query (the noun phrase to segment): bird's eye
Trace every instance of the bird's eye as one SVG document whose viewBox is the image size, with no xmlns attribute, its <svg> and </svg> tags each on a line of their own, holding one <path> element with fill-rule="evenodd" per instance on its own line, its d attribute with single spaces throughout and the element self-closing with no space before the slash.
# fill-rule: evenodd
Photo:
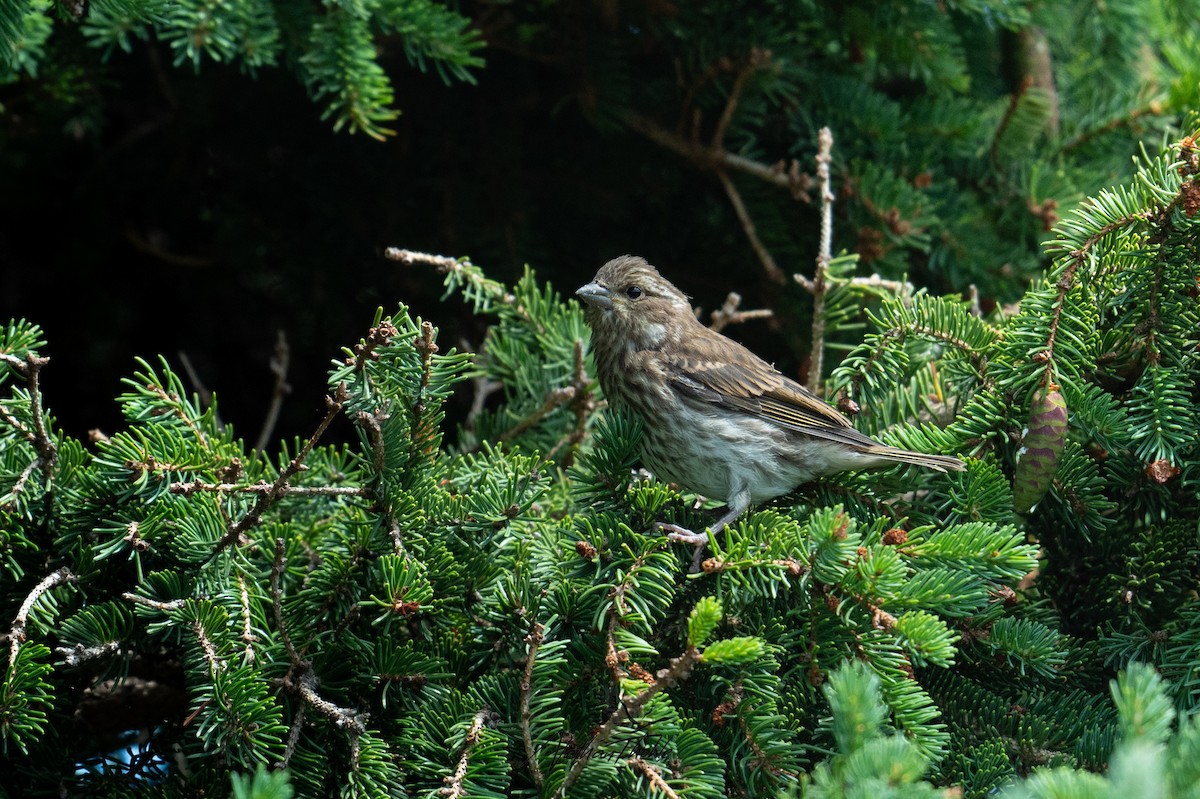
<svg viewBox="0 0 1200 799">
<path fill-rule="evenodd" d="M 635 285 L 627 288 L 625 294 L 631 299 L 637 299 L 643 295 L 643 289 Z"/>
</svg>

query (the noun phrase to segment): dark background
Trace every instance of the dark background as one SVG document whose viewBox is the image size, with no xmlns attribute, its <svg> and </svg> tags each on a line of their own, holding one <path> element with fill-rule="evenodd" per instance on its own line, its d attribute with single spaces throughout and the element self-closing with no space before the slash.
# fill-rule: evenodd
<svg viewBox="0 0 1200 799">
<path fill-rule="evenodd" d="M 472 259 L 496 279 L 514 281 L 527 263 L 566 293 L 583 284 L 606 259 L 628 252 L 646 255 L 708 311 L 737 289 L 752 307 L 772 300 L 779 290 L 765 281 L 716 181 L 633 134 L 598 130 L 574 102 L 572 78 L 561 70 L 489 49 L 476 86 L 444 83 L 393 58 L 386 60 L 402 113 L 388 142 L 333 131 L 290 72 L 266 69 L 253 80 L 227 66 L 205 63 L 201 74 L 171 66 L 162 46 L 142 45 L 110 59 L 100 93 L 51 113 L 21 105 L 29 96 L 8 92 L 7 149 L 0 157 L 0 318 L 28 318 L 44 327 L 52 363 L 43 373 L 48 404 L 68 435 L 119 428 L 120 379 L 136 369 L 134 358 L 163 356 L 183 375 L 180 352 L 187 354 L 205 388 L 217 392 L 220 416 L 251 442 L 256 438 L 274 386 L 268 364 L 280 329 L 290 343 L 289 396 L 276 434 L 306 436 L 320 415 L 328 360 L 365 334 L 376 306 L 392 312 L 400 301 L 443 328 L 443 341 L 477 346 L 484 326 L 456 299 L 440 303 L 441 279 L 432 268 L 405 267 L 382 257 L 389 245 Z M 800 366 L 768 323 L 756 322 L 736 332 L 785 368 Z M 797 218 L 816 221 L 811 208 L 796 204 Z"/>
<path fill-rule="evenodd" d="M 307 436 L 320 416 L 329 361 L 365 334 L 377 306 L 391 313 L 400 301 L 442 328 L 442 344 L 477 348 L 487 325 L 456 298 L 441 303 L 441 279 L 431 267 L 403 267 L 382 257 L 391 246 L 471 259 L 495 279 L 512 283 L 528 265 L 565 294 L 588 281 L 602 262 L 624 253 L 644 254 L 708 313 L 736 289 L 745 308 L 770 307 L 777 316 L 727 330 L 793 377 L 806 375 L 811 299 L 795 282 L 770 283 L 713 169 L 633 132 L 620 117 L 634 113 L 677 135 L 707 144 L 730 98 L 739 97 L 723 147 L 766 165 L 792 161 L 811 174 L 818 127 L 834 128 L 834 250 L 859 254 L 859 274 L 908 279 L 935 294 L 965 294 L 975 285 L 984 311 L 1016 301 L 1050 261 L 1042 246 L 1076 202 L 1127 177 L 1140 142 L 1173 141 L 1198 89 L 1178 44 L 1194 38 L 1195 18 L 1169 2 L 1164 10 L 1077 2 L 1031 6 L 1029 19 L 1003 18 L 1018 5 L 969 9 L 918 2 L 671 3 L 666 0 L 537 3 L 464 2 L 457 7 L 478 33 L 486 66 L 469 71 L 478 83 L 447 82 L 408 63 L 402 38 L 379 34 L 376 48 L 402 114 L 385 142 L 335 129 L 298 79 L 292 49 L 254 75 L 204 56 L 198 69 L 173 65 L 170 46 L 152 39 L 106 55 L 86 41 L 75 19 L 56 22 L 37 74 L 0 86 L 0 320 L 24 317 L 44 326 L 52 363 L 43 373 L 48 405 L 69 436 L 119 428 L 121 378 L 161 354 L 183 375 L 185 354 L 197 374 L 187 385 L 217 392 L 221 417 L 251 442 L 257 438 L 275 386 L 270 363 L 279 330 L 290 344 L 289 395 L 275 437 Z M 812 274 L 817 251 L 818 208 L 758 179 L 731 172 L 760 236 L 785 274 Z M 828 371 L 865 330 L 841 324 L 826 334 Z M 733 87 L 757 57 L 765 62 L 738 94 Z M 452 422 L 470 400 L 460 396 L 448 408 Z"/>
</svg>

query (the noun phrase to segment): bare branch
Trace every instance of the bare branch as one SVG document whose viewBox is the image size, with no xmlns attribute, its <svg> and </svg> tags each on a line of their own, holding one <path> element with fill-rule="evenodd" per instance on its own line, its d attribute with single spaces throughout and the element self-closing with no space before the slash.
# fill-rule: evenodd
<svg viewBox="0 0 1200 799">
<path fill-rule="evenodd" d="M 36 602 L 47 592 L 57 585 L 76 582 L 77 578 L 68 568 L 62 567 L 43 578 L 30 592 L 22 603 L 10 628 L 9 635 L 10 654 L 9 659 L 9 669 L 13 667 L 20 647 L 26 639 L 26 629 L 29 616 Z"/>
<path fill-rule="evenodd" d="M 552 389 L 548 392 L 542 405 L 527 415 L 511 428 L 499 436 L 499 441 L 508 442 L 518 437 L 536 425 L 550 413 L 562 405 L 570 401 L 575 395 L 575 389 L 571 386 L 565 386 Z"/>
<path fill-rule="evenodd" d="M 275 378 L 272 396 L 260 433 L 253 448 L 261 453 L 265 449 L 276 425 L 284 399 L 292 390 L 286 379 L 290 360 L 290 350 L 285 333 L 281 328 L 277 333 L 277 339 L 273 355 L 269 363 L 269 367 Z"/>
<path fill-rule="evenodd" d="M 275 540 L 275 556 L 271 573 L 271 589 L 272 603 L 276 624 L 293 668 L 302 669 L 308 668 L 308 664 L 302 659 L 295 648 L 283 618 L 282 601 L 281 578 L 286 566 L 285 543 L 281 537 Z"/>
<path fill-rule="evenodd" d="M 770 309 L 763 309 L 742 311 L 738 310 L 742 299 L 740 295 L 735 292 L 730 292 L 721 308 L 713 311 L 711 315 L 713 321 L 709 326 L 714 332 L 721 332 L 727 325 L 741 323 L 755 319 L 771 318 L 775 313 Z"/>
<path fill-rule="evenodd" d="M 599 406 L 593 395 L 593 384 L 586 371 L 585 365 L 583 341 L 577 338 L 574 343 L 574 367 L 571 386 L 574 392 L 570 402 L 576 421 L 572 431 L 554 445 L 546 458 L 553 459 L 560 448 L 565 445 L 570 449 L 563 459 L 562 466 L 569 468 L 572 464 L 576 453 L 586 434 L 587 423 L 593 413 Z"/>
<path fill-rule="evenodd" d="M 699 168 L 711 171 L 726 169 L 742 172 L 789 191 L 795 199 L 805 200 L 811 183 L 811 177 L 794 169 L 784 169 L 782 164 L 767 165 L 718 148 L 713 148 L 685 138 L 662 127 L 648 118 L 635 114 L 629 114 L 625 119 L 630 128 L 656 143 L 686 158 Z"/>
<path fill-rule="evenodd" d="M 210 560 L 225 549 L 239 541 L 244 533 L 259 522 L 264 512 L 283 496 L 289 480 L 304 468 L 304 461 L 330 424 L 344 406 L 348 398 L 345 383 L 338 385 L 336 398 L 326 397 L 327 412 L 315 431 L 306 442 L 300 451 L 281 472 L 269 489 L 261 493 L 254 505 L 239 521 L 229 526 L 228 530 L 217 543 Z"/>
<path fill-rule="evenodd" d="M 529 646 L 524 673 L 520 685 L 520 698 L 521 728 L 526 758 L 536 787 L 540 790 L 545 783 L 536 755 L 532 738 L 530 700 L 532 689 L 533 668 L 536 662 L 537 651 L 543 639 L 543 626 L 535 622 L 530 633 L 525 639 Z"/>
<path fill-rule="evenodd" d="M 687 678 L 696 664 L 700 661 L 700 653 L 695 647 L 689 647 L 684 653 L 672 659 L 667 667 L 659 670 L 655 676 L 656 680 L 644 690 L 627 702 L 620 702 L 617 708 L 597 730 L 590 741 L 576 760 L 555 793 L 554 797 L 566 797 L 568 790 L 578 778 L 591 758 L 622 723 L 637 717 L 650 699 L 663 690 Z"/>
<path fill-rule="evenodd" d="M 362 487 L 332 486 L 283 486 L 277 489 L 274 485 L 263 482 L 253 484 L 223 483 L 204 483 L 196 481 L 174 483 L 169 486 L 170 493 L 188 496 L 197 493 L 230 493 L 267 494 L 275 492 L 281 497 L 302 495 L 319 496 L 370 496 L 369 489 Z"/>
<path fill-rule="evenodd" d="M 679 795 L 670 786 L 663 778 L 661 772 L 656 768 L 639 757 L 633 757 L 624 762 L 642 772 L 647 778 L 651 785 L 656 791 L 660 792 L 669 799 L 679 799 Z"/>
<path fill-rule="evenodd" d="M 126 592 L 121 595 L 123 599 L 157 610 L 164 612 L 168 612 L 181 609 L 185 606 L 187 600 L 181 599 L 162 601 L 156 600 L 130 592 Z"/>
<path fill-rule="evenodd" d="M 832 204 L 835 199 L 831 188 L 830 164 L 833 141 L 831 130 L 827 127 L 820 129 L 818 140 L 817 169 L 820 182 L 821 212 L 820 244 L 811 291 L 814 299 L 810 368 L 807 387 L 815 394 L 820 395 L 821 376 L 823 369 L 823 358 L 825 327 L 825 301 L 827 290 L 828 267 L 832 257 Z"/>
<path fill-rule="evenodd" d="M 758 236 L 755 226 L 733 182 L 728 176 L 724 170 L 718 169 L 716 174 L 728 196 L 738 218 L 748 239 L 769 277 L 773 282 L 781 284 L 786 280 L 784 272 L 777 264 Z"/>
<path fill-rule="evenodd" d="M 467 795 L 464 786 L 470 755 L 482 736 L 483 725 L 494 715 L 490 709 L 485 707 L 476 714 L 467 733 L 463 751 L 460 757 L 454 774 L 445 778 L 445 787 L 439 789 L 438 793 L 450 799 L 461 799 Z"/>
</svg>

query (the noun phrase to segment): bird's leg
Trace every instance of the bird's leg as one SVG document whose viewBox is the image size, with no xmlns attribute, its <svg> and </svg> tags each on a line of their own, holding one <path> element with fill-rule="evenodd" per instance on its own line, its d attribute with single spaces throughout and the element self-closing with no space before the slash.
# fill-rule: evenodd
<svg viewBox="0 0 1200 799">
<path fill-rule="evenodd" d="M 667 533 L 669 540 L 693 544 L 695 551 L 691 573 L 699 572 L 704 549 L 709 540 L 708 534 L 695 532 L 673 523 L 656 523 L 655 528 Z M 712 534 L 716 535 L 745 512 L 750 504 L 750 493 L 748 485 L 742 484 L 728 500 L 728 511 L 709 528 Z"/>
</svg>

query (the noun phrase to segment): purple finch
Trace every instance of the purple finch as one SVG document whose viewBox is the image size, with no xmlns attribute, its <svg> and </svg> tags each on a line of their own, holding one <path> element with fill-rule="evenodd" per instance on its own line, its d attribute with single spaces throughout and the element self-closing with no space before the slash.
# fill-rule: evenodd
<svg viewBox="0 0 1200 799">
<path fill-rule="evenodd" d="M 918 453 L 884 445 L 855 430 L 844 415 L 738 343 L 704 326 L 696 318 L 687 297 L 641 257 L 622 256 L 605 263 L 592 281 L 575 292 L 585 304 L 586 319 L 592 330 L 592 346 L 599 381 L 611 404 L 638 417 L 643 425 L 641 452 L 644 465 L 659 478 L 704 496 L 727 501 L 728 511 L 710 527 L 715 534 L 755 504 L 783 495 L 815 477 L 846 470 L 876 467 L 896 462 L 913 464 L 941 471 L 965 469 L 958 458 Z M 663 526 L 699 546 L 708 539 L 670 525 Z"/>
</svg>

